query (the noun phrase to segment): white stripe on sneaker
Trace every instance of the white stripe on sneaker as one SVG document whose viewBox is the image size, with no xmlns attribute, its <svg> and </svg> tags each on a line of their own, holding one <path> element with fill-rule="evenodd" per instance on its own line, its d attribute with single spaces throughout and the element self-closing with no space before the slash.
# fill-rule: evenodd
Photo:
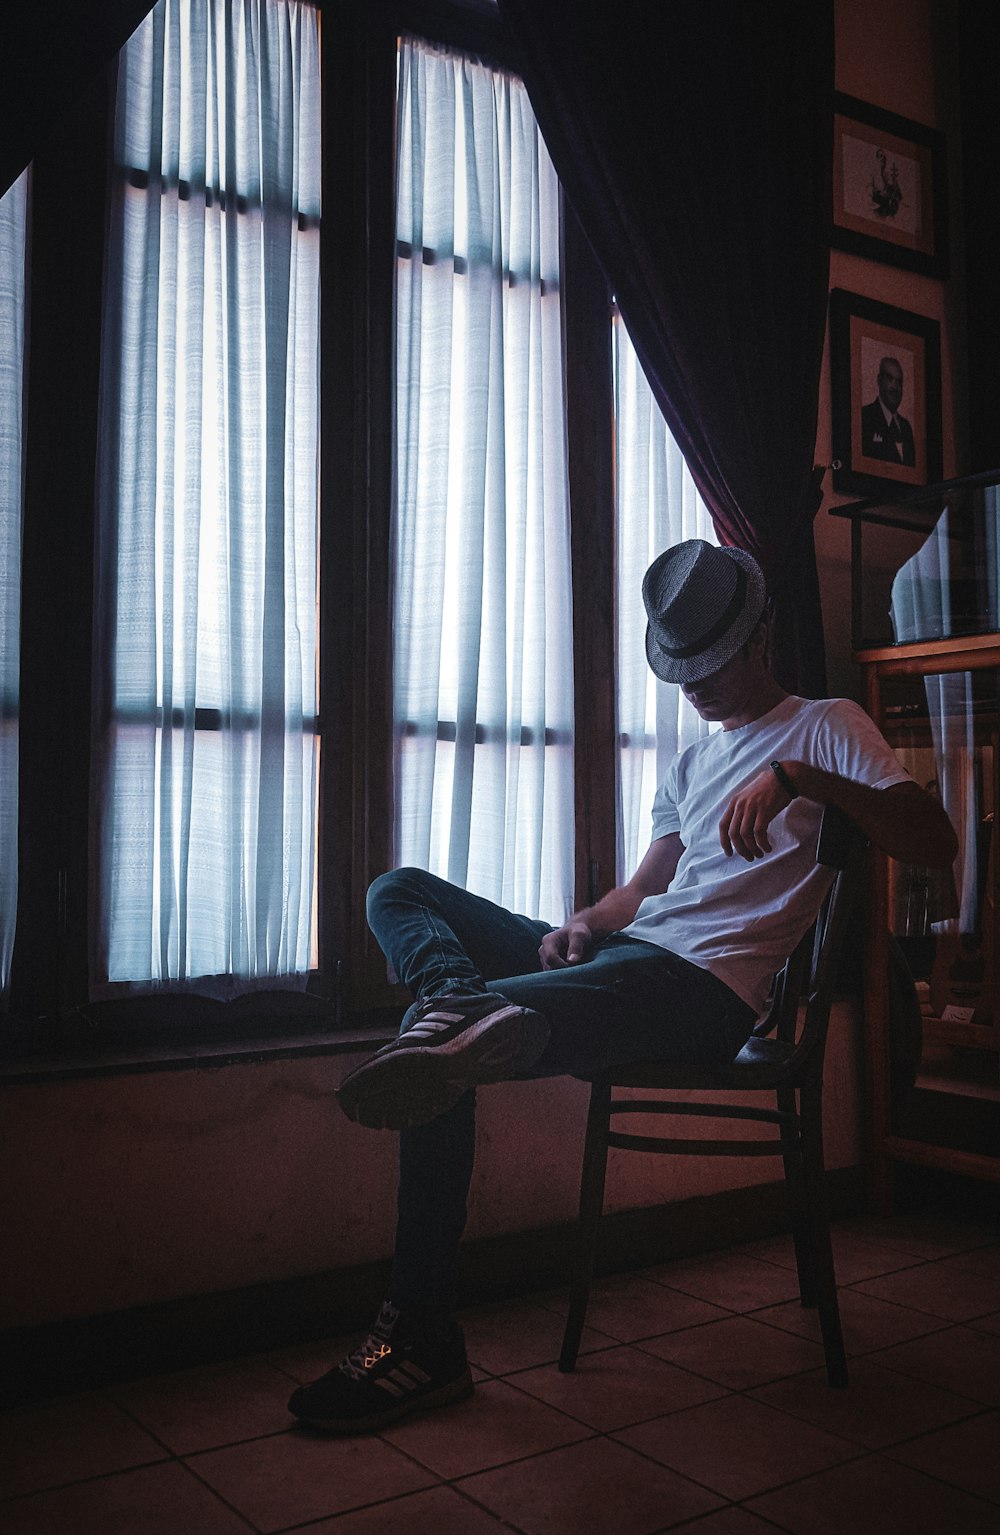
<svg viewBox="0 0 1000 1535">
<path fill-rule="evenodd" d="M 405 1393 L 401 1386 L 392 1380 L 390 1376 L 385 1376 L 372 1381 L 372 1385 L 376 1386 L 385 1390 L 395 1397 L 400 1399 Z"/>
<path fill-rule="evenodd" d="M 453 1014 L 438 1013 L 425 1017 L 405 1031 L 401 1037 L 405 1039 L 415 1034 L 428 1034 L 438 1032 L 462 1021 L 462 1014 Z"/>
<path fill-rule="evenodd" d="M 395 1379 L 402 1375 L 416 1384 L 427 1384 L 432 1377 L 412 1361 L 405 1361 L 398 1366 L 390 1373 Z"/>
</svg>

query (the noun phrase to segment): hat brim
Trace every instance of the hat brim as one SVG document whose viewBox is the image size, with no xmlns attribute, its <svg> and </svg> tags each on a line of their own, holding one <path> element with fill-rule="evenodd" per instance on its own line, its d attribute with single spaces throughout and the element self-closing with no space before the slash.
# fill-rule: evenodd
<svg viewBox="0 0 1000 1535">
<path fill-rule="evenodd" d="M 647 624 L 646 637 L 646 657 L 651 670 L 662 681 L 683 685 L 699 682 L 721 669 L 738 651 L 755 628 L 764 610 L 767 594 L 760 568 L 752 556 L 740 549 L 727 547 L 723 552 L 743 568 L 747 576 L 747 596 L 743 609 L 730 628 L 712 645 L 692 656 L 681 658 L 673 658 L 658 643 L 651 625 Z"/>
</svg>

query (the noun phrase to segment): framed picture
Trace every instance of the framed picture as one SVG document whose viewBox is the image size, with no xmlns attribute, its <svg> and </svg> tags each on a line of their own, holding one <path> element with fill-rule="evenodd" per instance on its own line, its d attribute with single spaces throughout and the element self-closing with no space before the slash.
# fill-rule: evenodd
<svg viewBox="0 0 1000 1535">
<path fill-rule="evenodd" d="M 948 245 L 945 141 L 942 133 L 837 92 L 834 99 L 834 224 L 832 244 L 837 248 L 923 274 L 941 278 L 948 276 Z"/>
<path fill-rule="evenodd" d="M 941 432 L 940 331 L 937 321 L 842 290 L 831 292 L 831 344 L 833 487 L 838 491 L 891 498 L 894 489 L 934 484 L 942 475 Z"/>
</svg>

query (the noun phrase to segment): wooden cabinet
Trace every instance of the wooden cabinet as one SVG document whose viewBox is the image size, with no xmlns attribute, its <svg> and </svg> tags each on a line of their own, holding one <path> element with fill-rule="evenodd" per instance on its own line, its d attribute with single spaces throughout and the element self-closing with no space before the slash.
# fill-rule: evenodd
<svg viewBox="0 0 1000 1535">
<path fill-rule="evenodd" d="M 916 781 L 943 800 L 959 837 L 959 852 L 951 872 L 903 866 L 876 854 L 872 860 L 871 920 L 866 925 L 865 1006 L 868 1142 L 873 1203 L 888 1208 L 895 1163 L 912 1163 L 1000 1181 L 1000 939 L 998 921 L 1000 782 L 1000 632 L 855 651 L 864 681 L 866 707 Z M 890 1025 L 890 933 L 914 980 L 921 1010 L 922 1048 L 913 1086 Z"/>
</svg>

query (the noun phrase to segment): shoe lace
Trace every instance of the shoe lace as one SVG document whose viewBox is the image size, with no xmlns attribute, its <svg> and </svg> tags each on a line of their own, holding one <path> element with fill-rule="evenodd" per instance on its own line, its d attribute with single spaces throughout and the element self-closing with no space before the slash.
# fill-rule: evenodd
<svg viewBox="0 0 1000 1535">
<path fill-rule="evenodd" d="M 384 1301 L 374 1324 L 361 1345 L 344 1359 L 338 1368 L 352 1380 L 363 1380 L 366 1373 L 392 1352 L 390 1340 L 395 1323 L 399 1315 L 399 1309 L 388 1301 Z"/>
</svg>

